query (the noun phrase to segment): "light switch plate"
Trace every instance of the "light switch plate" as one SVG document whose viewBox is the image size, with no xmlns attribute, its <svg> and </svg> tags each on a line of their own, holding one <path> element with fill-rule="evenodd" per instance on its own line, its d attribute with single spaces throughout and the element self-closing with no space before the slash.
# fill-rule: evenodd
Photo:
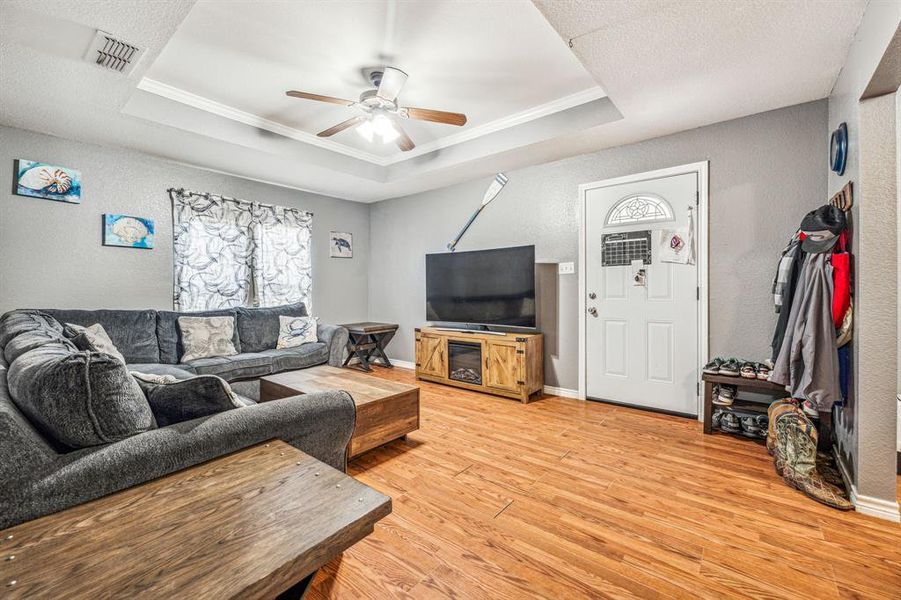
<svg viewBox="0 0 901 600">
<path fill-rule="evenodd" d="M 573 274 L 575 271 L 574 262 L 565 262 L 561 263 L 558 263 L 558 274 Z"/>
</svg>

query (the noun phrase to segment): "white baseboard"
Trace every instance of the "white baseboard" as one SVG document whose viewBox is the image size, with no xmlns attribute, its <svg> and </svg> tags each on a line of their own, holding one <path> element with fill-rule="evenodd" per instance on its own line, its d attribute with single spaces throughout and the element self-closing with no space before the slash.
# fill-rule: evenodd
<svg viewBox="0 0 901 600">
<path fill-rule="evenodd" d="M 854 506 L 856 511 L 866 515 L 894 522 L 901 522 L 901 513 L 899 513 L 899 505 L 897 501 L 890 501 L 868 496 L 863 496 L 858 493 L 856 487 L 851 479 L 846 466 L 839 453 L 837 448 L 833 445 L 833 452 L 837 465 L 842 476 L 849 491 L 849 499 Z"/>
<path fill-rule="evenodd" d="M 901 514 L 899 514 L 899 505 L 897 501 L 890 501 L 868 496 L 863 496 L 856 493 L 856 490 L 852 489 L 852 501 L 855 505 L 856 511 L 866 515 L 894 522 L 901 522 Z"/>
<path fill-rule="evenodd" d="M 571 389 L 545 385 L 544 388 L 544 393 L 556 396 L 569 398 L 580 399 L 579 391 Z"/>
</svg>

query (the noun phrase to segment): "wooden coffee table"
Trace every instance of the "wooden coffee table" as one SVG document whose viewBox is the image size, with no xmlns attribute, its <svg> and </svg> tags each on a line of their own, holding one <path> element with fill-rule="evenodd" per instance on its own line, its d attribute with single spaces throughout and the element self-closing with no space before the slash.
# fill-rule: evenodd
<svg viewBox="0 0 901 600">
<path fill-rule="evenodd" d="M 374 524 L 391 512 L 391 499 L 281 441 L 273 440 L 0 532 L 0 598 L 211 598 L 273 598 L 281 594 L 301 596 L 318 568 L 373 531 Z"/>
<path fill-rule="evenodd" d="M 356 427 L 348 449 L 348 460 L 366 451 L 403 436 L 419 428 L 419 387 L 389 381 L 348 369 L 323 365 L 315 367 L 262 377 L 260 387 L 260 398 L 262 402 L 303 394 L 331 390 L 345 390 L 352 396 L 356 405 Z"/>
</svg>

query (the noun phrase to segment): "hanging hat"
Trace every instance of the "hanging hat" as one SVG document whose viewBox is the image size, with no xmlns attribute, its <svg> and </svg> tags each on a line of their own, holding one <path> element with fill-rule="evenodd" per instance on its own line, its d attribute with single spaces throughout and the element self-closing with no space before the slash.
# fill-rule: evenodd
<svg viewBox="0 0 901 600">
<path fill-rule="evenodd" d="M 830 251 L 838 240 L 838 234 L 847 227 L 845 213 L 837 207 L 828 204 L 822 206 L 815 210 L 808 213 L 801 222 L 800 231 L 806 235 L 801 247 L 806 253 L 821 253 Z"/>
</svg>

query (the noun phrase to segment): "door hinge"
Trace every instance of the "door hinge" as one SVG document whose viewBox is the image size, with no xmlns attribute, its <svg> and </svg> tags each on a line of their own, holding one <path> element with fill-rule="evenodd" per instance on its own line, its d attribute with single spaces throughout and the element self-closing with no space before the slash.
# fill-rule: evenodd
<svg viewBox="0 0 901 600">
<path fill-rule="evenodd" d="M 696 191 L 696 206 L 700 205 L 699 204 L 699 191 Z"/>
<path fill-rule="evenodd" d="M 696 385 L 696 395 L 700 396 L 700 382 L 697 382 Z"/>
<path fill-rule="evenodd" d="M 696 300 L 700 300 L 700 288 L 698 287 L 696 287 Z"/>
</svg>

